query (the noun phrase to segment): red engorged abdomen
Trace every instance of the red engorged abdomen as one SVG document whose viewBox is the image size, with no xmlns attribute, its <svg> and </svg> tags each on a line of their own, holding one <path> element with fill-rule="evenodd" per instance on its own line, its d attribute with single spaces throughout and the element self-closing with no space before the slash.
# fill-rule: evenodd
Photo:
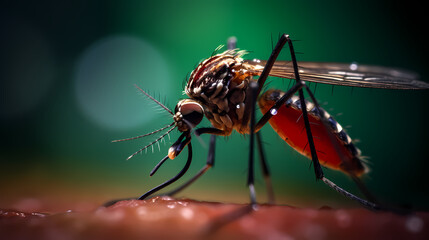
<svg viewBox="0 0 429 240">
<path fill-rule="evenodd" d="M 277 110 L 277 114 L 270 119 L 269 122 L 272 127 L 283 140 L 300 153 L 311 159 L 311 153 L 308 141 L 303 118 L 302 111 L 288 106 L 284 105 Z M 347 150 L 342 142 L 329 130 L 324 127 L 320 119 L 308 114 L 311 129 L 319 162 L 323 165 L 330 168 L 341 170 L 341 163 L 343 162 L 339 154 L 341 154 L 343 158 L 349 158 L 346 160 L 353 158 L 352 154 Z M 260 100 L 259 103 L 262 113 L 266 112 L 274 105 L 274 101 Z M 331 139 L 337 142 L 337 147 L 340 153 L 337 152 L 335 147 L 331 141 Z"/>
</svg>

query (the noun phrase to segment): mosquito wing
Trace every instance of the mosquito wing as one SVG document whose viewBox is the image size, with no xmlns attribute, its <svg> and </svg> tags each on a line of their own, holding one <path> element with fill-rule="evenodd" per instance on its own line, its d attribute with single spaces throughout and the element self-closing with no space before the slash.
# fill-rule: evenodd
<svg viewBox="0 0 429 240">
<path fill-rule="evenodd" d="M 353 63 L 351 64 L 322 62 L 298 62 L 301 80 L 312 82 L 336 85 L 357 87 L 395 89 L 429 89 L 429 84 L 418 80 L 418 74 L 408 71 L 392 68 L 378 66 L 362 65 Z M 292 63 L 289 61 L 276 61 L 269 75 L 272 76 L 284 78 L 295 79 Z M 248 64 L 254 66 L 256 71 L 261 71 L 261 72 L 267 61 L 252 60 L 254 61 L 244 61 Z"/>
</svg>

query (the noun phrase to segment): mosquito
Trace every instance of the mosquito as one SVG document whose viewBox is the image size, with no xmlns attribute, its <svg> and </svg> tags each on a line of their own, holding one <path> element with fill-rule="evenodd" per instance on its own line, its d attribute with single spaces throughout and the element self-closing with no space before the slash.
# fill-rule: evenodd
<svg viewBox="0 0 429 240">
<path fill-rule="evenodd" d="M 429 84 L 418 80 L 416 73 L 390 68 L 364 65 L 297 61 L 292 41 L 288 35 L 283 34 L 274 48 L 268 60 L 243 60 L 247 52 L 234 47 L 220 53 L 218 47 L 213 55 L 200 63 L 191 73 L 184 91 L 189 98 L 178 102 L 173 112 L 136 85 L 136 87 L 145 95 L 167 111 L 174 118 L 172 123 L 156 131 L 136 137 L 114 141 L 122 141 L 140 138 L 160 132 L 166 131 L 153 142 L 131 155 L 130 158 L 158 142 L 176 128 L 181 134 L 168 150 L 168 154 L 154 167 L 150 174 L 153 175 L 166 160 L 175 158 L 187 147 L 188 156 L 184 167 L 177 175 L 143 194 L 138 199 L 143 200 L 178 180 L 187 172 L 192 160 L 192 137 L 207 134 L 211 134 L 209 152 L 205 166 L 189 180 L 166 195 L 174 195 L 194 182 L 212 167 L 214 162 L 216 136 L 229 136 L 233 131 L 250 135 L 247 183 L 250 195 L 250 206 L 257 206 L 254 182 L 254 165 L 255 135 L 270 202 L 274 202 L 269 170 L 263 152 L 260 130 L 268 122 L 282 139 L 298 152 L 311 159 L 316 178 L 344 196 L 361 204 L 372 211 L 384 209 L 364 186 L 360 179 L 368 170 L 360 151 L 353 143 L 350 137 L 336 120 L 320 106 L 306 82 L 310 82 L 353 87 L 395 89 L 429 89 Z M 352 178 L 367 199 L 361 198 L 343 189 L 327 178 L 322 169 L 321 165 L 344 172 Z M 287 91 L 272 89 L 261 92 L 269 76 L 296 80 L 295 84 Z M 280 61 L 276 60 L 286 43 L 288 43 L 291 61 Z M 198 127 L 204 116 L 210 121 L 212 127 Z M 255 115 L 256 104 L 260 106 L 263 116 L 256 122 Z M 304 91 L 306 91 L 311 101 L 304 100 Z"/>
</svg>

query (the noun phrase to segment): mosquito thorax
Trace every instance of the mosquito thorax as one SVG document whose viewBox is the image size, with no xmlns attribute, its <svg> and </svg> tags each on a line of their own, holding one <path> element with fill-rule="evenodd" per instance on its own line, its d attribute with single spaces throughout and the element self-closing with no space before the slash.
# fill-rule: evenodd
<svg viewBox="0 0 429 240">
<path fill-rule="evenodd" d="M 204 110 L 202 106 L 197 102 L 191 99 L 185 99 L 180 101 L 179 101 L 175 108 L 175 113 L 173 117 L 175 123 L 178 128 L 179 131 L 183 132 L 191 130 L 191 129 L 199 124 L 204 116 Z"/>
<path fill-rule="evenodd" d="M 248 65 L 244 64 L 241 57 L 247 52 L 243 51 L 228 50 L 220 54 L 215 55 L 201 62 L 191 74 L 184 92 L 192 99 L 202 104 L 205 110 L 205 115 L 215 128 L 223 130 L 228 136 L 234 129 L 241 133 L 247 133 L 248 121 L 242 121 L 249 118 L 243 118 L 245 111 L 246 90 L 253 76 L 257 74 L 250 69 Z"/>
</svg>

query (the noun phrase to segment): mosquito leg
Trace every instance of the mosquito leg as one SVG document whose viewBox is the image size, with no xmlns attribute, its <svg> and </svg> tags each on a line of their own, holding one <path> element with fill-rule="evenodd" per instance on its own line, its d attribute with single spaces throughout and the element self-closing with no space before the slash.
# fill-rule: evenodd
<svg viewBox="0 0 429 240">
<path fill-rule="evenodd" d="M 274 204 L 274 194 L 271 182 L 270 174 L 269 171 L 264 152 L 261 137 L 259 132 L 256 133 L 257 140 L 257 144 L 259 155 L 260 160 L 263 174 L 266 185 L 268 197 L 268 201 L 270 204 Z M 228 40 L 227 45 L 229 50 L 232 50 L 236 48 L 237 39 L 234 37 L 229 37 Z M 202 168 L 202 170 L 200 172 L 204 170 Z"/>
<path fill-rule="evenodd" d="M 346 197 L 350 199 L 358 202 L 365 207 L 370 210 L 376 211 L 379 210 L 388 210 L 383 208 L 382 208 L 378 205 L 374 203 L 367 201 L 356 196 L 341 188 L 331 181 L 325 177 L 322 177 L 321 180 L 327 185 L 339 193 Z"/>
<path fill-rule="evenodd" d="M 177 140 L 172 146 L 177 154 L 175 155 L 178 155 L 183 149 L 187 144 L 190 144 L 190 140 L 189 132 L 185 132 L 181 134 L 181 135 Z M 138 199 L 141 200 L 152 194 L 157 191 L 167 186 L 175 181 L 182 176 L 177 175 L 177 176 L 162 184 L 153 189 L 146 193 Z M 120 201 L 126 200 L 130 200 L 137 199 L 134 197 L 130 197 L 132 198 L 125 198 L 112 200 L 107 202 L 102 205 L 103 207 L 107 207 L 111 206 Z M 189 166 L 186 167 L 187 164 L 190 163 L 192 156 L 191 148 L 187 150 L 191 153 L 188 153 L 188 161 L 185 166 L 185 168 L 181 171 L 182 175 L 184 174 Z M 162 164 L 165 160 L 166 159 L 168 159 L 169 155 L 167 155 L 158 164 L 152 171 L 150 174 L 152 176 Z M 185 137 L 186 135 L 186 140 L 182 141 Z"/>
<path fill-rule="evenodd" d="M 250 136 L 249 157 L 248 178 L 247 184 L 249 188 L 251 205 L 256 205 L 256 194 L 254 184 L 254 147 L 255 125 L 255 111 L 256 103 L 258 88 L 258 83 L 256 82 L 252 82 L 249 84 L 250 90 L 250 94 L 251 92 L 250 99 L 251 112 L 250 119 Z"/>
<path fill-rule="evenodd" d="M 299 92 L 300 101 L 301 105 L 301 109 L 303 113 L 303 118 L 307 135 L 307 137 L 311 153 L 316 179 L 320 179 L 327 185 L 336 191 L 350 199 L 358 202 L 365 207 L 371 210 L 381 210 L 381 207 L 374 203 L 367 201 L 356 196 L 341 188 L 331 181 L 325 177 L 319 161 L 317 155 L 311 130 L 310 125 L 308 118 L 307 108 L 305 102 L 304 95 L 302 89 L 300 89 Z M 296 73 L 296 77 L 299 79 L 298 73 Z"/>
<path fill-rule="evenodd" d="M 366 187 L 364 183 L 360 180 L 360 178 L 351 173 L 349 173 L 350 176 L 358 187 L 362 194 L 370 201 L 374 203 L 379 204 L 377 200 Z M 314 95 L 311 91 L 306 85 L 305 87 L 307 92 L 312 100 L 312 101 L 317 109 L 320 109 L 320 106 L 317 100 L 314 96 Z M 339 147 L 335 140 L 334 138 L 333 140 L 333 136 L 329 135 L 331 139 L 330 140 L 334 145 L 335 150 L 340 153 L 339 149 L 340 145 Z M 329 123 L 325 116 L 322 113 L 320 117 L 322 121 L 322 122 L 325 126 L 325 129 Z"/>
<path fill-rule="evenodd" d="M 308 141 L 308 146 L 309 144 L 310 148 L 312 159 L 313 164 L 316 177 L 316 179 L 322 179 L 323 176 L 324 178 L 324 174 L 318 159 L 311 130 L 308 117 L 308 114 L 302 89 L 299 90 L 299 95 L 301 106 L 302 114 L 305 125 L 306 132 Z"/>
<path fill-rule="evenodd" d="M 255 82 L 251 82 L 249 86 L 250 88 L 249 94 L 250 100 L 246 104 L 247 106 L 251 106 L 250 119 L 250 138 L 249 157 L 248 176 L 247 185 L 249 189 L 250 197 L 250 204 L 239 208 L 225 215 L 222 215 L 210 222 L 204 230 L 203 228 L 205 234 L 210 234 L 229 223 L 230 223 L 250 213 L 255 210 L 257 206 L 256 195 L 254 184 L 254 149 L 255 111 L 256 100 L 257 98 L 258 84 Z"/>
<path fill-rule="evenodd" d="M 307 111 L 304 97 L 302 89 L 300 89 L 299 94 L 301 106 L 301 109 L 303 113 L 303 117 L 308 141 L 310 148 L 316 179 L 320 179 L 327 185 L 336 191 L 350 199 L 358 202 L 365 207 L 371 210 L 381 210 L 380 206 L 374 203 L 367 201 L 356 196 L 341 188 L 331 181 L 325 177 L 319 161 L 317 155 L 316 150 L 311 132 L 310 124 L 308 119 L 308 115 Z"/>
<path fill-rule="evenodd" d="M 184 167 L 177 175 L 165 182 L 150 190 L 138 198 L 138 200 L 143 200 L 147 198 L 147 197 L 160 190 L 173 183 L 179 179 L 186 173 L 189 168 L 192 161 L 192 146 L 190 141 L 191 139 L 192 138 L 188 137 L 182 142 L 184 146 L 188 145 L 188 158 L 186 163 Z"/>
<path fill-rule="evenodd" d="M 314 95 L 311 91 L 308 86 L 305 86 L 305 88 L 310 97 L 318 112 L 322 113 L 320 106 L 317 100 L 314 96 Z M 341 154 L 340 147 L 331 134 L 329 134 L 329 140 L 333 145 L 337 154 Z M 302 92 L 302 98 L 300 92 L 300 102 L 304 104 L 302 104 L 303 114 L 307 116 L 308 120 L 308 116 L 305 101 Z M 320 118 L 325 128 L 328 129 L 329 123 L 328 119 L 326 118 L 324 114 L 320 114 Z M 311 130 L 308 126 L 308 131 L 311 135 Z M 316 173 L 316 178 L 320 179 L 321 176 L 318 177 Z M 304 121 L 306 125 L 306 122 L 305 118 L 304 116 Z M 308 132 L 306 136 L 309 136 Z M 312 151 L 312 155 L 313 157 L 313 153 Z M 314 141 L 313 144 L 314 146 Z M 320 168 L 320 163 L 319 166 Z M 323 176 L 323 171 L 322 174 Z"/>
<path fill-rule="evenodd" d="M 368 189 L 359 177 L 355 176 L 354 174 L 350 174 L 351 177 L 358 187 L 361 192 L 366 198 L 367 199 L 372 202 L 377 204 L 381 204 L 379 202 L 374 196 Z"/>
<path fill-rule="evenodd" d="M 212 134 L 210 141 L 209 151 L 206 164 L 196 175 L 181 186 L 167 193 L 161 195 L 166 195 L 171 196 L 176 194 L 184 189 L 190 185 L 194 182 L 206 172 L 214 165 L 215 149 L 215 141 L 216 135 L 225 136 L 226 134 L 224 131 L 216 128 L 200 128 L 195 130 L 195 135 L 200 136 L 198 135 L 205 134 Z M 155 191 L 162 189 L 160 188 Z M 154 193 L 153 191 L 151 194 Z M 147 192 L 145 195 L 148 194 Z M 158 186 L 159 187 L 162 185 Z M 144 196 L 140 197 L 141 198 Z"/>
<path fill-rule="evenodd" d="M 166 193 L 162 195 L 172 196 L 176 194 L 184 189 L 190 185 L 203 175 L 206 172 L 214 165 L 215 153 L 215 149 L 216 137 L 215 135 L 211 135 L 209 149 L 206 165 L 192 178 L 186 182 L 186 183 L 179 187 L 167 193 Z"/>
<path fill-rule="evenodd" d="M 211 220 L 210 220 L 209 224 L 204 227 L 201 232 L 202 232 L 204 236 L 210 236 L 219 229 L 228 224 L 229 223 L 233 222 L 246 215 L 252 213 L 253 210 L 254 212 L 254 206 L 250 204 L 240 207 L 239 207 L 233 211 L 226 213 L 228 214 L 221 215 Z"/>
<path fill-rule="evenodd" d="M 257 144 L 261 166 L 262 172 L 264 176 L 265 183 L 267 191 L 268 201 L 268 203 L 273 204 L 275 204 L 275 200 L 273 188 L 269 170 L 267 162 L 265 157 L 265 153 L 263 147 L 261 133 L 257 131 L 256 136 Z"/>
<path fill-rule="evenodd" d="M 309 123 L 307 110 L 303 93 L 302 89 L 303 88 L 299 89 L 299 96 L 301 104 L 301 108 L 303 113 L 303 117 L 305 125 L 307 136 L 309 142 L 311 153 L 314 168 L 316 177 L 317 179 L 321 179 L 324 175 L 317 156 L 316 150 L 314 145 L 314 141 L 311 132 L 310 124 Z M 284 37 L 288 43 L 292 62 L 293 64 L 295 79 L 297 83 L 301 82 L 299 74 L 298 66 L 292 42 L 289 37 L 289 35 L 285 35 L 285 34 L 281 37 Z"/>
<path fill-rule="evenodd" d="M 200 134 L 213 132 L 211 133 L 214 135 L 211 135 L 210 140 L 209 150 L 206 164 L 196 175 L 181 186 L 165 194 L 166 195 L 172 196 L 176 194 L 184 189 L 190 185 L 198 179 L 214 165 L 215 152 L 216 134 L 218 135 L 222 135 L 223 133 L 222 131 L 217 129 L 215 131 L 214 129 L 208 130 L 200 129 L 196 131 L 196 135 L 199 136 Z M 227 41 L 227 49 L 232 50 L 236 48 L 237 39 L 234 37 L 229 37 Z"/>
<path fill-rule="evenodd" d="M 257 132 L 258 131 L 276 114 L 277 110 L 278 109 L 289 99 L 299 90 L 306 84 L 302 81 L 299 81 L 282 96 L 261 118 L 258 122 L 255 127 L 255 131 Z"/>
<path fill-rule="evenodd" d="M 225 136 L 228 134 L 224 131 L 216 128 L 212 128 L 210 127 L 208 128 L 200 128 L 196 129 L 194 133 L 198 136 L 202 134 L 209 134 L 221 136 Z"/>
<path fill-rule="evenodd" d="M 227 41 L 227 46 L 228 50 L 233 50 L 237 48 L 237 38 L 233 36 L 232 36 L 228 38 Z"/>
<path fill-rule="evenodd" d="M 257 131 L 268 122 L 271 117 L 275 115 L 277 109 L 283 104 L 295 93 L 299 91 L 301 106 L 303 113 L 303 117 L 312 157 L 316 178 L 321 180 L 326 184 L 338 192 L 349 198 L 357 201 L 368 208 L 375 210 L 379 209 L 379 206 L 371 202 L 362 199 L 350 193 L 339 187 L 325 177 L 317 156 L 313 138 L 311 132 L 307 111 L 305 103 L 302 89 L 304 86 L 308 89 L 304 82 L 300 80 L 299 71 L 292 42 L 288 35 L 283 34 L 280 38 L 271 55 L 267 62 L 265 67 L 258 80 L 259 87 L 258 88 L 258 95 L 276 60 L 284 45 L 288 43 L 294 70 L 296 84 L 283 95 L 276 103 L 258 122 L 254 130 Z M 311 94 L 313 101 L 315 101 L 315 97 Z M 319 110 L 318 104 L 315 105 Z"/>
<path fill-rule="evenodd" d="M 317 179 L 321 179 L 324 183 L 336 191 L 352 200 L 357 201 L 365 207 L 371 210 L 380 210 L 380 206 L 371 202 L 367 201 L 356 196 L 339 187 L 334 183 L 325 177 L 317 156 L 316 149 L 314 143 L 313 137 L 311 133 L 310 122 L 309 124 L 307 109 L 302 88 L 299 91 L 299 95 L 304 122 L 311 153 L 315 174 Z M 293 65 L 295 78 L 297 82 L 301 82 L 298 69 L 298 66 L 292 42 L 288 35 L 283 35 L 286 37 L 289 47 L 292 61 Z M 310 93 L 316 106 L 320 110 L 318 106 L 317 102 L 313 95 Z M 322 121 L 326 126 L 325 121 L 322 116 Z"/>
<path fill-rule="evenodd" d="M 278 56 L 282 50 L 284 45 L 286 44 L 286 42 L 290 41 L 289 36 L 285 34 L 283 34 L 280 38 L 273 50 L 268 60 L 267 61 L 263 71 L 259 77 L 258 80 L 258 85 L 257 97 L 263 87 L 266 80 Z"/>
<path fill-rule="evenodd" d="M 284 45 L 290 40 L 289 35 L 283 34 L 280 38 L 273 50 L 268 60 L 267 61 L 263 70 L 257 81 L 258 85 L 258 88 L 255 96 L 258 97 L 274 64 L 278 56 L 282 50 Z M 279 99 L 278 103 L 270 109 L 278 108 L 285 102 L 298 90 L 304 86 L 304 82 L 300 81 L 296 81 L 296 83 L 285 95 L 285 96 Z M 270 113 L 272 111 L 268 111 L 259 121 L 255 128 L 256 132 L 271 118 Z M 250 113 L 250 108 L 246 108 L 243 115 L 247 117 Z"/>
<path fill-rule="evenodd" d="M 252 106 L 250 111 L 251 116 L 250 123 L 250 144 L 248 178 L 248 184 L 250 195 L 251 204 L 239 208 L 225 215 L 222 215 L 210 222 L 210 224 L 202 231 L 206 234 L 209 235 L 225 225 L 238 219 L 250 213 L 255 209 L 256 205 L 256 195 L 254 185 L 254 143 L 255 121 L 255 110 L 256 100 L 260 90 L 256 82 L 252 82 L 249 87 L 250 87 L 250 100 L 249 104 Z M 269 176 L 269 173 L 263 152 L 261 143 L 260 136 L 258 136 L 258 147 L 261 158 L 261 162 L 263 165 L 264 176 L 267 175 Z M 231 37 L 228 41 L 228 48 L 233 50 L 236 46 L 236 38 L 232 43 Z M 271 184 L 268 185 L 269 192 L 272 192 Z M 269 197 L 270 201 L 273 200 L 273 194 L 271 194 L 272 198 Z M 211 130 L 204 130 L 207 131 L 213 131 Z"/>
</svg>

